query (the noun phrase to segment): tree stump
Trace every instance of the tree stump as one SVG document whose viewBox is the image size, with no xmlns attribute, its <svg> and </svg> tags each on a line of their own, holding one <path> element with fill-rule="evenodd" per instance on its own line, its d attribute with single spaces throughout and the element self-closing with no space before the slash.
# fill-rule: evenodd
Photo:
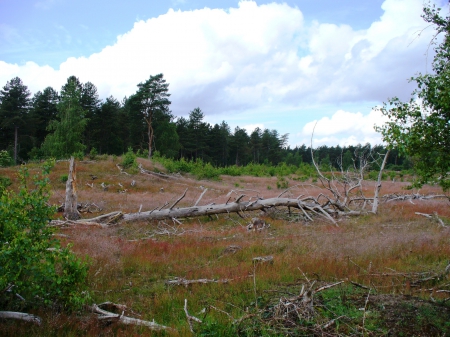
<svg viewBox="0 0 450 337">
<path fill-rule="evenodd" d="M 70 220 L 76 220 L 80 219 L 80 214 L 77 208 L 77 202 L 76 179 L 76 166 L 74 157 L 71 157 L 70 162 L 68 179 L 66 183 L 66 190 L 64 210 L 64 217 Z"/>
</svg>

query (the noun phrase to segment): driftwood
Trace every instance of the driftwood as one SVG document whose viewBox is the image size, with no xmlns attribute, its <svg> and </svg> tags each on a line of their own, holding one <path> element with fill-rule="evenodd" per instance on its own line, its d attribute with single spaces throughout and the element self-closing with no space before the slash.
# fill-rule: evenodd
<svg viewBox="0 0 450 337">
<path fill-rule="evenodd" d="M 227 279 L 204 279 L 188 280 L 184 278 L 176 278 L 165 282 L 167 286 L 168 285 L 183 285 L 187 287 L 188 285 L 202 283 L 200 284 L 217 283 L 227 283 L 231 280 Z"/>
<path fill-rule="evenodd" d="M 76 165 L 74 157 L 71 157 L 69 166 L 69 170 L 68 179 L 66 183 L 65 203 L 64 208 L 64 217 L 69 220 L 77 220 L 80 218 L 80 214 L 78 211 L 77 197 L 76 180 Z"/>
<path fill-rule="evenodd" d="M 255 263 L 268 263 L 272 264 L 273 262 L 273 256 L 263 256 L 261 257 L 256 257 L 251 260 Z"/>
<path fill-rule="evenodd" d="M 420 215 L 432 220 L 436 220 L 439 224 L 442 227 L 446 227 L 446 226 L 442 219 L 438 216 L 437 212 L 432 213 L 434 214 L 429 214 L 417 212 L 415 212 L 416 215 Z"/>
<path fill-rule="evenodd" d="M 324 217 L 325 219 L 330 220 L 334 223 L 336 222 L 331 215 L 340 215 L 345 213 L 326 205 L 322 206 L 319 202 L 305 201 L 297 199 L 283 198 L 260 199 L 255 201 L 240 201 L 245 195 L 241 195 L 235 202 L 215 205 L 197 206 L 182 208 L 170 208 L 137 213 L 123 214 L 123 221 L 150 220 L 159 220 L 175 218 L 184 218 L 227 213 L 242 213 L 248 211 L 264 211 L 276 207 L 289 207 L 299 209 L 306 213 L 309 213 Z M 354 215 L 357 213 L 351 212 L 346 213 L 350 215 Z"/>
<path fill-rule="evenodd" d="M 0 311 L 0 319 L 9 319 L 20 320 L 32 323 L 39 325 L 41 324 L 41 318 L 37 316 L 31 314 L 18 312 L 6 311 Z"/>
<path fill-rule="evenodd" d="M 139 319 L 128 317 L 123 315 L 126 309 L 126 306 L 115 304 L 110 302 L 106 302 L 101 304 L 97 305 L 96 304 L 92 305 L 91 309 L 94 313 L 98 314 L 98 320 L 102 321 L 113 322 L 118 322 L 127 325 L 132 325 L 145 326 L 150 328 L 150 329 L 158 331 L 163 330 L 173 330 L 172 328 L 162 325 L 158 324 L 153 321 L 147 321 Z M 111 312 L 107 311 L 101 308 L 101 307 L 105 306 L 111 306 L 120 310 L 122 310 L 122 314 L 118 314 Z"/>
<path fill-rule="evenodd" d="M 175 178 L 173 179 L 178 179 L 178 177 L 172 175 L 168 175 L 160 172 L 156 172 L 147 170 L 142 167 L 142 164 L 139 164 L 139 168 L 141 173 L 143 174 L 155 176 L 159 178 L 166 179 Z"/>
<path fill-rule="evenodd" d="M 399 201 L 408 201 L 412 202 L 412 200 L 422 200 L 441 199 L 445 199 L 450 200 L 449 196 L 444 194 L 436 195 L 432 194 L 428 195 L 423 195 L 419 193 L 406 194 L 402 194 L 395 193 L 391 194 L 383 195 L 382 199 L 386 202 Z"/>
<path fill-rule="evenodd" d="M 236 213 L 242 216 L 241 213 L 255 211 L 267 211 L 279 207 L 285 207 L 302 210 L 299 214 L 307 220 L 311 220 L 315 217 L 320 217 L 337 225 L 335 218 L 342 216 L 351 216 L 363 214 L 362 211 L 342 210 L 334 204 L 329 203 L 327 198 L 322 205 L 317 198 L 309 197 L 301 199 L 287 198 L 277 198 L 261 199 L 250 201 L 241 201 L 245 195 L 241 195 L 233 202 L 216 205 L 212 204 L 201 206 L 196 206 L 181 208 L 174 208 L 178 204 L 185 195 L 186 190 L 183 195 L 179 198 L 168 208 L 163 209 L 167 204 L 160 208 L 149 211 L 134 213 L 123 214 L 120 212 L 115 212 L 100 216 L 95 218 L 65 223 L 70 224 L 80 224 L 89 223 L 91 226 L 97 224 L 102 227 L 115 223 L 148 220 L 146 221 L 195 217 L 218 214 L 225 214 Z M 61 221 L 52 221 L 50 225 L 61 225 Z"/>
<path fill-rule="evenodd" d="M 190 329 L 191 332 L 194 333 L 193 324 L 193 322 L 202 323 L 202 321 L 196 317 L 195 316 L 191 316 L 188 311 L 187 306 L 187 299 L 185 299 L 185 303 L 184 308 L 185 313 Z"/>
</svg>

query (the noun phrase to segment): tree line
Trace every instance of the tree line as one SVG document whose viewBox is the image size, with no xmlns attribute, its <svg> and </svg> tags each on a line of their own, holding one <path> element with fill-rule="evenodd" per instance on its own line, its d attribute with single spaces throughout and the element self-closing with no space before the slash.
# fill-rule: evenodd
<svg viewBox="0 0 450 337">
<path fill-rule="evenodd" d="M 205 113 L 198 107 L 189 112 L 188 117 L 175 118 L 170 109 L 169 85 L 161 74 L 150 76 L 148 80 L 138 84 L 136 92 L 120 101 L 111 96 L 104 100 L 100 99 L 96 86 L 90 82 L 83 83 L 75 76 L 69 77 L 59 92 L 50 86 L 32 95 L 20 78 L 16 77 L 7 82 L 0 92 L 0 150 L 6 150 L 18 162 L 49 157 L 64 158 L 74 154 L 83 155 L 93 152 L 100 154 L 121 155 L 131 148 L 134 152 L 150 157 L 157 151 L 160 156 L 191 161 L 200 160 L 218 167 L 224 167 L 232 165 L 246 165 L 250 163 L 274 165 L 285 163 L 298 166 L 302 163 L 311 163 L 311 147 L 304 145 L 293 148 L 288 146 L 288 134 L 281 134 L 276 130 L 256 128 L 249 134 L 244 128 L 236 127 L 233 131 L 225 121 L 212 125 L 204 121 Z M 385 147 L 378 145 L 373 147 L 369 144 L 352 146 L 322 146 L 314 149 L 314 155 L 317 162 L 324 166 L 338 168 L 341 164 L 344 169 L 352 166 L 358 154 L 371 149 L 378 152 L 385 152 Z M 389 159 L 388 165 L 398 169 L 407 168 L 411 165 L 405 156 L 401 156 L 394 150 Z"/>
</svg>

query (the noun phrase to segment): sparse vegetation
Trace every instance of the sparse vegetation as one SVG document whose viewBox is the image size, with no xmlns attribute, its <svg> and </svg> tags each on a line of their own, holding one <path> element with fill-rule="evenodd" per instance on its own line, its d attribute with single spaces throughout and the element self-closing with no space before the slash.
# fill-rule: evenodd
<svg viewBox="0 0 450 337">
<path fill-rule="evenodd" d="M 128 223 L 106 229 L 78 226 L 58 230 L 69 237 L 61 238 L 63 246 L 70 243 L 74 252 L 80 257 L 89 256 L 90 265 L 87 277 L 87 287 L 91 296 L 89 304 L 109 301 L 126 305 L 125 314 L 156 322 L 171 327 L 174 331 L 156 332 L 144 327 L 101 324 L 85 311 L 81 317 L 53 309 L 30 309 L 31 313 L 39 314 L 44 320 L 40 327 L 25 323 L 0 321 L 0 335 L 78 335 L 96 336 L 108 334 L 186 336 L 192 335 L 184 311 L 184 299 L 188 302 L 189 314 L 201 319 L 203 323 L 192 322 L 195 333 L 202 336 L 308 336 L 315 335 L 378 336 L 389 332 L 395 335 L 442 335 L 450 332 L 446 319 L 450 309 L 448 303 L 448 277 L 444 272 L 449 254 L 449 229 L 414 213 L 419 212 L 431 214 L 436 211 L 445 221 L 450 215 L 446 199 L 384 202 L 377 214 L 341 220 L 338 227 L 320 220 L 306 224 L 288 215 L 287 210 L 279 209 L 263 217 L 271 226 L 259 232 L 247 232 L 246 225 L 255 214 L 244 212 L 245 219 L 232 215 L 188 220 Z M 221 180 L 195 180 L 180 170 L 182 175 L 171 181 L 141 174 L 130 176 L 117 173 L 116 163 L 113 158 L 104 161 L 79 163 L 77 176 L 79 202 L 94 202 L 106 213 L 120 209 L 125 212 L 136 212 L 142 203 L 142 210 L 151 210 L 177 199 L 188 188 L 186 196 L 177 207 L 192 206 L 207 187 L 200 204 L 223 203 L 229 198 L 228 193 L 236 189 L 250 197 L 268 198 L 280 193 L 270 190 L 267 186 L 277 186 L 278 177 L 269 174 L 257 177 L 243 174 L 238 177 L 221 174 Z M 283 298 L 289 299 L 299 295 L 303 286 L 307 289 L 313 284 L 314 289 L 340 281 L 346 282 L 315 294 L 314 299 L 314 313 L 311 317 L 297 316 L 291 322 L 277 315 L 276 307 Z M 303 184 L 304 175 L 291 174 L 282 177 L 291 189 L 285 195 L 292 197 L 320 194 L 310 178 Z M 58 179 L 67 172 L 67 162 L 59 162 L 50 173 L 51 204 L 60 204 L 64 189 Z M 178 286 L 165 283 L 176 278 L 222 280 L 227 282 Z M 382 194 L 407 193 L 404 189 L 407 183 L 388 181 L 382 186 Z M 137 158 L 136 162 L 153 171 L 168 172 L 158 161 Z M 11 178 L 12 189 L 18 189 L 18 182 L 12 177 L 17 168 L 1 168 L 0 175 Z M 255 263 L 253 259 L 260 256 L 273 256 L 273 264 Z M 438 192 L 438 187 L 424 186 L 420 193 Z M 29 173 L 38 170 L 37 164 L 28 164 Z M 372 189 L 374 182 L 366 181 L 363 189 Z M 129 187 L 133 179 L 137 185 Z M 108 188 L 102 189 L 103 181 Z M 84 214 L 86 218 L 96 215 Z"/>
</svg>

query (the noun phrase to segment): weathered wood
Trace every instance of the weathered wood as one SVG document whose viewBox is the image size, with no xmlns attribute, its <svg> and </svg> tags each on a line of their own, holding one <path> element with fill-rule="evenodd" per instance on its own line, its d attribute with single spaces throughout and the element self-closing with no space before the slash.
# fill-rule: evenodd
<svg viewBox="0 0 450 337">
<path fill-rule="evenodd" d="M 76 175 L 76 165 L 74 157 L 71 157 L 69 166 L 69 170 L 68 179 L 66 183 L 66 190 L 64 210 L 64 217 L 69 220 L 78 220 L 80 217 L 80 213 L 78 212 L 77 205 L 78 207 L 77 200 Z"/>
<path fill-rule="evenodd" d="M 372 208 L 372 213 L 376 214 L 378 210 L 379 198 L 379 193 L 381 189 L 382 185 L 381 181 L 382 179 L 382 174 L 387 161 L 388 156 L 389 154 L 389 150 L 388 150 L 385 155 L 381 166 L 379 172 L 376 186 L 375 188 L 373 201 Z"/>
<path fill-rule="evenodd" d="M 312 211 L 331 214 L 336 212 L 332 209 L 327 208 L 323 209 L 320 205 L 313 203 L 307 203 L 296 199 L 284 198 L 271 198 L 267 199 L 260 199 L 256 201 L 248 202 L 236 202 L 224 204 L 199 206 L 195 206 L 183 208 L 162 209 L 137 213 L 123 214 L 123 221 L 150 220 L 159 220 L 175 218 L 184 218 L 227 213 L 235 213 L 249 211 L 263 210 L 275 207 L 290 207 L 307 211 Z"/>
<path fill-rule="evenodd" d="M 5 311 L 0 311 L 0 318 L 5 319 L 9 319 L 20 320 L 32 323 L 39 325 L 41 324 L 41 318 L 37 316 L 31 314 L 19 312 Z"/>
<path fill-rule="evenodd" d="M 217 283 L 227 283 L 231 280 L 227 279 L 204 279 L 188 280 L 184 278 L 180 278 L 176 278 L 171 280 L 166 281 L 166 285 L 183 285 L 187 287 L 188 285 L 202 283 L 200 284 Z"/>
<path fill-rule="evenodd" d="M 117 314 L 104 310 L 98 305 L 95 304 L 91 307 L 93 312 L 99 314 L 98 319 L 104 321 L 108 321 L 112 322 L 116 321 L 128 325 L 136 325 L 149 327 L 150 329 L 158 331 L 165 330 L 173 330 L 172 328 L 162 325 L 158 324 L 153 321 L 147 321 L 129 317 L 124 316 L 124 311 L 122 311 L 122 314 Z M 111 303 L 107 302 L 105 304 L 111 305 Z M 113 305 L 117 307 L 119 305 Z"/>
</svg>

